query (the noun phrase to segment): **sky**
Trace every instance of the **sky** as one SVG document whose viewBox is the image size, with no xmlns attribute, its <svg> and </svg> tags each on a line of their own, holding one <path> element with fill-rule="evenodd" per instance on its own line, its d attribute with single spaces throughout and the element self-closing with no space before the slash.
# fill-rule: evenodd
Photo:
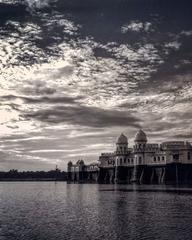
<svg viewBox="0 0 192 240">
<path fill-rule="evenodd" d="M 191 104 L 192 94 L 192 3 L 188 0 L 70 0 L 0 0 L 0 149 L 0 170 L 16 169 L 21 170 L 51 170 L 57 165 L 61 170 L 66 170 L 67 162 L 71 160 L 75 162 L 79 159 L 84 159 L 87 163 L 96 162 L 101 152 L 107 152 L 114 151 L 117 137 L 123 132 L 128 138 L 129 146 L 132 146 L 136 132 L 141 128 L 147 133 L 149 143 L 158 143 L 169 140 L 181 140 L 192 141 L 192 108 Z"/>
</svg>

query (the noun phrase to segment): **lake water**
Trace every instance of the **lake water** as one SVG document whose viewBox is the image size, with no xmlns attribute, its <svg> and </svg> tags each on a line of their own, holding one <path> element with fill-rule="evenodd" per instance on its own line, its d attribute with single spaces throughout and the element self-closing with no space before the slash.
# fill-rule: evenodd
<svg viewBox="0 0 192 240">
<path fill-rule="evenodd" d="M 55 182 L 2 182 L 0 186 L 0 240 L 37 240 L 90 239 L 109 239 L 113 240 L 122 239 L 167 239 L 191 239 L 192 233 L 192 191 L 188 188 L 183 189 L 161 186 L 139 186 L 83 184 L 67 184 L 63 182 L 53 183 Z"/>
</svg>

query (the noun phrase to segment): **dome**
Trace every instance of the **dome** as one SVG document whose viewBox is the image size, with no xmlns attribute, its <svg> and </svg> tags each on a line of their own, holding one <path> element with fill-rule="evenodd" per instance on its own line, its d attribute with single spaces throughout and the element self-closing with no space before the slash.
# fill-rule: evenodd
<svg viewBox="0 0 192 240">
<path fill-rule="evenodd" d="M 71 161 L 69 161 L 68 164 L 68 166 L 72 166 L 73 165 Z"/>
<path fill-rule="evenodd" d="M 117 144 L 127 144 L 128 142 L 128 140 L 126 136 L 122 133 L 119 137 L 117 141 Z"/>
<path fill-rule="evenodd" d="M 145 133 L 141 128 L 136 134 L 135 136 L 135 140 L 133 141 L 138 142 L 147 142 L 147 137 Z"/>
<path fill-rule="evenodd" d="M 79 160 L 75 163 L 78 165 L 84 165 L 84 161 L 83 160 Z"/>
</svg>

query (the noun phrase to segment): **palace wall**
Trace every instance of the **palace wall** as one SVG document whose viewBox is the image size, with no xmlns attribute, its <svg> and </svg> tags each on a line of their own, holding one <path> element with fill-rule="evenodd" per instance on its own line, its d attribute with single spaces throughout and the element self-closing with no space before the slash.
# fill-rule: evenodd
<svg viewBox="0 0 192 240">
<path fill-rule="evenodd" d="M 161 143 L 160 145 L 155 143 L 148 143 L 146 134 L 140 129 L 135 136 L 133 148 L 128 147 L 128 138 L 123 134 L 120 135 L 116 143 L 116 148 L 114 152 L 108 153 L 102 153 L 99 158 L 98 163 L 96 163 L 85 165 L 83 160 L 78 160 L 76 164 L 68 163 L 68 182 L 86 182 L 109 183 L 129 184 L 135 182 L 141 184 L 167 184 L 171 183 L 175 184 L 180 183 L 182 184 L 187 183 L 192 183 L 192 147 L 191 143 L 183 141 L 170 141 Z"/>
</svg>

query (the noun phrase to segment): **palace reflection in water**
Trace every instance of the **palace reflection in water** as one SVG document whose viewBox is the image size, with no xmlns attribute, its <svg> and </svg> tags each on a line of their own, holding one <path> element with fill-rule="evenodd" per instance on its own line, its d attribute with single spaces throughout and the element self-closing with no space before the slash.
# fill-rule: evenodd
<svg viewBox="0 0 192 240">
<path fill-rule="evenodd" d="M 61 240 L 78 239 L 82 240 L 109 239 L 113 240 L 126 239 L 167 239 L 191 239 L 192 229 L 191 225 L 192 217 L 190 210 L 192 207 L 192 189 L 176 189 L 172 187 L 153 186 L 139 185 L 141 186 L 125 185 L 79 184 L 67 184 L 63 182 L 54 183 L 52 182 L 18 182 L 16 183 L 0 183 L 1 200 L 0 209 L 1 214 L 0 227 L 0 239 L 13 240 L 17 239 L 24 240 L 38 239 L 39 240 Z"/>
</svg>

